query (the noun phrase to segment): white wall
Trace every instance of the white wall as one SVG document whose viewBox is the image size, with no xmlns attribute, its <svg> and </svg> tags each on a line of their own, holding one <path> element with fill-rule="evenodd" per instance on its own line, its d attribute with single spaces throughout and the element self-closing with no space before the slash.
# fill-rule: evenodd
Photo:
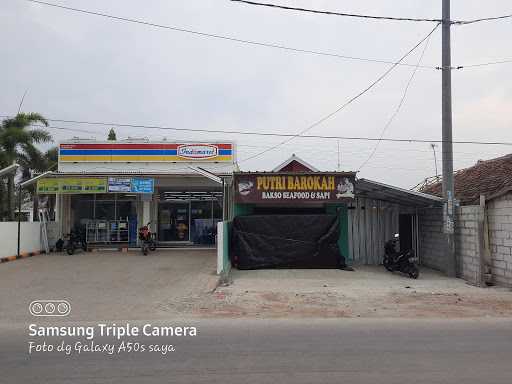
<svg viewBox="0 0 512 384">
<path fill-rule="evenodd" d="M 17 222 L 0 222 L 0 257 L 15 256 L 17 253 Z M 32 252 L 41 250 L 40 239 L 40 222 L 21 222 L 21 242 L 20 251 L 21 253 Z"/>
</svg>

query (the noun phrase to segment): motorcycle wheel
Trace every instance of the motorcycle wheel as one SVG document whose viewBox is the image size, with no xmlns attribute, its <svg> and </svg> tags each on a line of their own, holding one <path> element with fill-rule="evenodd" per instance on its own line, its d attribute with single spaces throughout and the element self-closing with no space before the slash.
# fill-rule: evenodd
<svg viewBox="0 0 512 384">
<path fill-rule="evenodd" d="M 74 253 L 74 246 L 68 246 L 67 248 L 66 246 L 66 251 L 68 255 L 73 255 Z"/>
<path fill-rule="evenodd" d="M 411 266 L 411 267 L 408 274 L 409 274 L 409 277 L 413 279 L 417 279 L 419 276 L 419 269 L 415 266 Z"/>
<path fill-rule="evenodd" d="M 390 272 L 393 272 L 393 269 L 388 258 L 384 258 L 383 263 L 384 267 Z"/>
<path fill-rule="evenodd" d="M 149 250 L 151 251 L 155 251 L 156 249 L 156 242 L 153 240 L 152 239 L 149 245 Z"/>
<path fill-rule="evenodd" d="M 142 252 L 144 256 L 148 255 L 148 248 L 146 244 L 143 244 L 142 247 Z"/>
</svg>

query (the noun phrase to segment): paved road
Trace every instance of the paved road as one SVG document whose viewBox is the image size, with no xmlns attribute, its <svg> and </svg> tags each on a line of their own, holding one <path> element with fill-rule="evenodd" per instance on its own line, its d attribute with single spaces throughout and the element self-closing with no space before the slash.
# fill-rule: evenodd
<svg viewBox="0 0 512 384">
<path fill-rule="evenodd" d="M 73 305 L 69 321 L 95 321 L 99 318 L 112 320 L 117 319 L 147 319 L 150 313 L 152 319 L 169 317 L 168 303 L 173 303 L 183 298 L 192 297 L 213 289 L 218 281 L 215 274 L 216 264 L 216 253 L 215 249 L 203 250 L 192 249 L 188 250 L 160 249 L 143 257 L 139 251 L 131 251 L 127 253 L 114 252 L 80 253 L 70 256 L 64 253 L 45 255 L 9 262 L 1 265 L 0 272 L 0 324 L 30 321 L 28 306 L 31 301 L 41 299 L 66 299 Z"/>
<path fill-rule="evenodd" d="M 448 321 L 388 320 L 344 320 L 196 320 L 187 324 L 197 326 L 200 333 L 195 337 L 139 339 L 141 343 L 174 344 L 176 350 L 164 356 L 158 353 L 134 353 L 109 356 L 101 353 L 85 353 L 68 357 L 53 353 L 37 353 L 29 356 L 27 352 L 28 330 L 25 325 L 1 326 L 0 331 L 0 383 L 210 383 L 383 383 L 487 383 L 512 383 L 512 320 L 452 320 Z M 167 325 L 185 324 L 171 321 Z M 98 343 L 110 341 L 98 339 L 93 340 Z"/>
</svg>

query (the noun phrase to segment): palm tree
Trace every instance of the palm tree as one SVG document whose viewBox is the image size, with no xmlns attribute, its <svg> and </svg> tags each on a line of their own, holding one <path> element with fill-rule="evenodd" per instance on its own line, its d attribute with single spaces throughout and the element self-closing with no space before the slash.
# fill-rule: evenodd
<svg viewBox="0 0 512 384">
<path fill-rule="evenodd" d="M 52 147 L 43 153 L 37 150 L 36 152 L 30 153 L 19 162 L 22 172 L 22 181 L 28 180 L 33 176 L 32 171 L 39 173 L 55 170 L 58 164 L 58 147 Z M 33 185 L 27 192 L 28 195 L 33 203 L 33 214 L 34 220 L 38 220 L 39 202 L 36 191 L 36 185 Z"/>
<path fill-rule="evenodd" d="M 37 113 L 18 113 L 15 117 L 3 120 L 0 129 L 0 159 L 7 165 L 17 161 L 24 167 L 26 173 L 30 166 L 43 156 L 35 145 L 52 141 L 52 137 L 46 130 L 32 127 L 34 123 L 40 123 L 48 127 L 48 121 L 41 115 Z M 14 184 L 15 175 L 13 174 L 8 177 L 7 186 L 7 215 L 9 220 L 14 220 Z"/>
</svg>

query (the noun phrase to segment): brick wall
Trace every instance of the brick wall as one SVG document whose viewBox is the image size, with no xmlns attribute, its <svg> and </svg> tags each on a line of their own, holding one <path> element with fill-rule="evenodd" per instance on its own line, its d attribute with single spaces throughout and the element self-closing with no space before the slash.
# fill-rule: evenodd
<svg viewBox="0 0 512 384">
<path fill-rule="evenodd" d="M 477 229 L 480 206 L 464 206 L 458 208 L 456 214 L 455 243 L 457 262 L 457 274 L 464 279 L 473 284 L 480 285 L 480 269 L 479 242 Z M 443 232 L 443 212 L 442 208 L 424 209 L 419 215 L 420 262 L 423 266 L 445 272 L 447 264 L 447 260 L 445 256 L 445 236 Z"/>
<path fill-rule="evenodd" d="M 444 250 L 443 250 L 445 242 L 443 232 L 443 212 L 441 208 L 423 209 L 419 214 L 419 253 L 421 265 L 434 269 L 442 271 L 445 267 Z"/>
<path fill-rule="evenodd" d="M 492 200 L 487 203 L 487 209 L 489 228 L 489 242 L 491 254 L 492 266 L 492 271 L 494 282 L 500 285 L 512 286 L 512 193 L 510 193 Z"/>
<path fill-rule="evenodd" d="M 481 285 L 480 262 L 480 254 L 479 235 L 478 231 L 481 225 L 478 218 L 481 218 L 481 206 L 462 206 L 457 209 L 456 214 L 455 239 L 455 245 L 457 260 L 457 266 L 458 274 L 464 279 L 472 284 Z"/>
</svg>

